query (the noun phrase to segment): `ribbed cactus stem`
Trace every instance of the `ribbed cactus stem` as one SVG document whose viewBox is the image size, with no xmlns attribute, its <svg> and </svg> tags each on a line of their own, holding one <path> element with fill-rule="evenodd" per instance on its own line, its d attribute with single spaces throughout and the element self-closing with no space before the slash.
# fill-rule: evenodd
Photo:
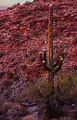
<svg viewBox="0 0 77 120">
<path fill-rule="evenodd" d="M 53 7 L 51 3 L 49 6 L 49 19 L 48 32 L 48 51 L 49 49 L 48 54 L 49 52 L 48 57 L 48 64 L 53 67 Z"/>
<path fill-rule="evenodd" d="M 48 66 L 51 66 L 53 70 L 53 7 L 51 3 L 49 6 L 49 19 L 48 32 Z M 52 81 L 51 80 L 53 81 L 54 75 L 52 71 L 48 71 L 48 81 Z M 54 84 L 54 83 L 53 82 L 53 84 Z"/>
</svg>

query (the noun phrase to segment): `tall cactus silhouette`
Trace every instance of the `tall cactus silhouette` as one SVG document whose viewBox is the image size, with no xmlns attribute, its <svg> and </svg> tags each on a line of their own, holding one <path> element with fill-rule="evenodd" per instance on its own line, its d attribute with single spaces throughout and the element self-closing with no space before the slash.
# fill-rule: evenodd
<svg viewBox="0 0 77 120">
<path fill-rule="evenodd" d="M 63 59 L 62 56 L 59 56 L 59 58 L 56 64 L 53 64 L 53 6 L 51 3 L 49 6 L 49 18 L 48 33 L 48 61 L 47 63 L 46 49 L 44 49 L 43 57 L 42 54 L 43 53 L 39 52 L 39 59 L 42 66 L 43 64 L 43 66 L 48 72 L 48 81 L 51 82 L 53 90 L 52 88 L 53 91 L 54 89 L 54 74 L 60 70 L 62 63 Z"/>
</svg>

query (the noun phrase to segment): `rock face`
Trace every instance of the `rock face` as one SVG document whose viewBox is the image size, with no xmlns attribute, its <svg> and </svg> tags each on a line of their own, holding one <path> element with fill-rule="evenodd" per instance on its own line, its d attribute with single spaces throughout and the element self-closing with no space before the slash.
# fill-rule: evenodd
<svg viewBox="0 0 77 120">
<path fill-rule="evenodd" d="M 26 88 L 28 80 L 29 81 L 33 81 L 33 80 L 38 78 L 38 76 L 45 74 L 46 74 L 46 72 L 43 67 L 40 66 L 38 58 L 38 53 L 44 49 L 45 47 L 48 52 L 48 42 L 47 38 L 48 32 L 48 21 L 49 13 L 48 8 L 49 4 L 53 3 L 53 36 L 54 56 L 54 63 L 57 59 L 58 55 L 63 53 L 64 55 L 64 59 L 62 67 L 59 73 L 58 74 L 62 73 L 64 74 L 68 72 L 74 72 L 77 70 L 76 53 L 77 47 L 76 49 L 77 41 L 77 37 L 76 33 L 77 29 L 76 24 L 77 19 L 76 14 L 76 1 L 72 0 L 68 1 L 63 0 L 61 1 L 56 0 L 58 1 L 51 0 L 53 1 L 47 0 L 35 0 L 32 2 L 27 2 L 22 5 L 18 5 L 14 7 L 9 8 L 5 10 L 1 10 L 0 13 L 0 99 L 2 98 L 1 97 L 7 101 L 8 100 L 15 102 L 15 100 L 22 101 L 18 99 L 20 98 L 16 98 L 20 92 Z"/>
</svg>

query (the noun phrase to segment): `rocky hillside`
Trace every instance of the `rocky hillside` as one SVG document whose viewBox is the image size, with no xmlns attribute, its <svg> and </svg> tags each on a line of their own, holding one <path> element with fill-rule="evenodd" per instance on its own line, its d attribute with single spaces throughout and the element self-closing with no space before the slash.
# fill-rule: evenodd
<svg viewBox="0 0 77 120">
<path fill-rule="evenodd" d="M 41 76 L 45 75 L 44 77 L 46 76 L 46 72 L 43 67 L 41 67 L 39 63 L 38 56 L 40 51 L 44 52 L 43 51 L 44 47 L 48 52 L 48 26 L 49 8 L 49 4 L 53 3 L 53 36 L 54 56 L 54 62 L 56 61 L 59 54 L 62 53 L 64 54 L 64 59 L 63 64 L 61 70 L 56 74 L 58 75 L 61 73 L 66 74 L 64 73 L 71 72 L 75 72 L 77 68 L 77 63 L 76 58 L 77 52 L 76 54 L 77 46 L 76 48 L 77 42 L 77 28 L 76 24 L 77 18 L 76 0 L 71 0 L 67 1 L 63 0 L 55 0 L 57 1 L 51 0 L 35 0 L 32 2 L 27 2 L 22 5 L 18 5 L 11 7 L 10 7 L 6 10 L 1 10 L 0 13 L 0 99 L 1 97 L 7 101 L 13 101 L 13 103 L 16 99 L 16 96 L 20 93 L 22 89 L 25 89 L 28 81 L 34 81 L 32 80 L 37 79 L 40 74 Z"/>
</svg>

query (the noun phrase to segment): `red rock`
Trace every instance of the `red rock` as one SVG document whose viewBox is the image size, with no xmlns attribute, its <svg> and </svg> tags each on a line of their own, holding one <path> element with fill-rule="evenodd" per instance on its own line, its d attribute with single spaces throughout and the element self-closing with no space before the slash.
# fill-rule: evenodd
<svg viewBox="0 0 77 120">
<path fill-rule="evenodd" d="M 31 116 L 33 115 L 28 115 L 24 117 L 23 116 L 22 120 L 33 120 L 35 119 Z"/>
</svg>

